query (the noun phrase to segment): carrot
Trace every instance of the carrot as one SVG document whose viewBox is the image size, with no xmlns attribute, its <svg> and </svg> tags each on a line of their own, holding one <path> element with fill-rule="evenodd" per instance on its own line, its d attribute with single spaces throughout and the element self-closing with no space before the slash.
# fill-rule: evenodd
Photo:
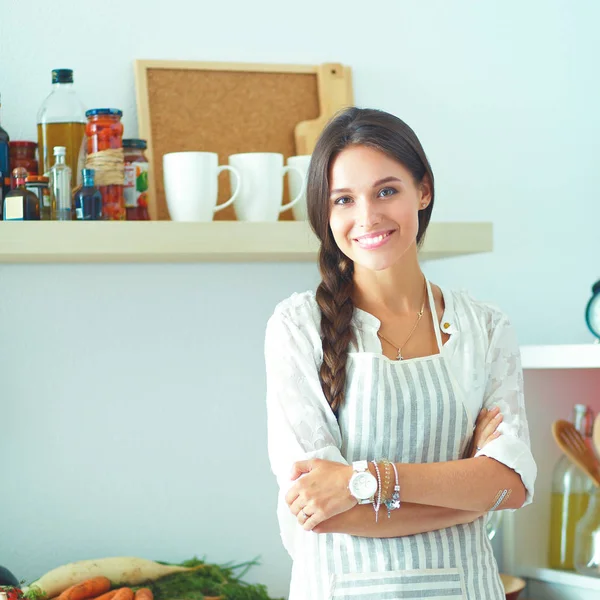
<svg viewBox="0 0 600 600">
<path fill-rule="evenodd" d="M 102 576 L 98 576 L 86 580 L 70 587 L 60 594 L 59 600 L 86 600 L 92 598 L 109 591 L 111 587 L 111 581 L 106 577 Z"/>
<path fill-rule="evenodd" d="M 134 600 L 154 600 L 153 592 L 148 588 L 141 588 L 135 592 Z"/>
<path fill-rule="evenodd" d="M 116 594 L 118 590 L 119 589 L 115 589 L 101 595 L 93 599 L 96 600 L 112 600 Z"/>
<path fill-rule="evenodd" d="M 113 600 L 134 600 L 134 593 L 131 588 L 127 587 L 123 587 L 119 589 L 118 588 L 117 593 L 113 598 Z"/>
</svg>

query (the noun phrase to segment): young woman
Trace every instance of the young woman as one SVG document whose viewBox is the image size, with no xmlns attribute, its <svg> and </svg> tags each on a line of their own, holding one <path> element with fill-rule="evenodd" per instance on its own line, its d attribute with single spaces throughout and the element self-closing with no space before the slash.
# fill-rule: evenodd
<svg viewBox="0 0 600 600">
<path fill-rule="evenodd" d="M 278 305 L 267 326 L 265 345 L 270 463 L 280 486 L 278 516 L 284 545 L 293 559 L 290 600 L 427 598 L 501 600 L 504 593 L 485 527 L 489 510 L 517 509 L 532 501 L 536 466 L 530 451 L 518 343 L 508 318 L 495 306 L 473 299 L 468 293 L 442 289 L 428 281 L 420 268 L 417 251 L 424 239 L 434 203 L 434 176 L 416 134 L 402 120 L 381 111 L 351 108 L 336 116 L 324 130 L 315 148 L 308 173 L 307 198 L 310 223 L 321 243 L 319 262 L 322 280 L 316 292 L 296 293 Z"/>
</svg>

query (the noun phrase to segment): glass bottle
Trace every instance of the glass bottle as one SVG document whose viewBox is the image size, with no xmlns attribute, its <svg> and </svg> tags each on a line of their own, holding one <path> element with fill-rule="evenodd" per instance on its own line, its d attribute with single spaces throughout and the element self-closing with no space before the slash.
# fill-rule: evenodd
<svg viewBox="0 0 600 600">
<path fill-rule="evenodd" d="M 585 514 L 577 524 L 576 529 L 576 536 L 574 554 L 574 559 L 575 569 L 581 574 L 596 577 L 600 577 L 600 488 L 595 488 L 590 495 L 589 505 Z"/>
<path fill-rule="evenodd" d="M 582 518 L 588 507 L 589 495 L 593 488 L 593 483 L 566 455 L 562 455 L 554 467 L 552 485 L 549 560 L 549 568 L 569 570 L 574 570 L 574 559 L 575 528 L 578 521 Z M 584 437 L 589 437 L 590 433 L 591 414 L 586 405 L 576 404 L 574 408 L 574 417 L 573 421 L 576 428 Z"/>
<path fill-rule="evenodd" d="M 0 174 L 0 188 L 4 188 L 4 195 L 9 191 L 10 187 L 6 185 L 5 178 L 10 177 L 9 154 L 9 136 L 5 129 L 3 129 L 1 122 L 1 97 L 0 100 Z"/>
<path fill-rule="evenodd" d="M 145 155 L 147 144 L 146 140 L 138 139 L 123 139 L 125 173 L 124 196 L 127 220 L 149 220 L 148 205 L 148 161 Z"/>
<path fill-rule="evenodd" d="M 72 193 L 71 192 L 71 170 L 69 166 L 65 164 L 66 151 L 65 147 L 58 146 L 54 148 L 55 163 L 50 170 L 50 183 L 52 195 L 53 209 L 53 219 L 60 221 L 68 221 L 73 220 Z"/>
<path fill-rule="evenodd" d="M 75 216 L 76 220 L 102 220 L 102 195 L 99 190 L 95 185 L 95 171 L 92 169 L 82 169 L 82 179 L 83 183 L 82 187 L 78 189 L 74 195 L 74 200 Z"/>
<path fill-rule="evenodd" d="M 5 197 L 3 203 L 3 217 L 5 221 L 40 220 L 40 209 L 38 197 L 32 192 L 26 189 L 25 184 L 26 184 L 27 172 L 23 167 L 19 167 L 13 170 L 12 179 L 12 189 Z"/>
<path fill-rule="evenodd" d="M 52 73 L 52 90 L 40 107 L 37 118 L 39 166 L 40 174 L 48 174 L 52 164 L 52 153 L 54 147 L 61 146 L 66 148 L 66 163 L 74 174 L 79 173 L 85 159 L 83 144 L 85 128 L 85 108 L 75 91 L 73 87 L 73 71 L 69 69 L 54 69 Z"/>
</svg>

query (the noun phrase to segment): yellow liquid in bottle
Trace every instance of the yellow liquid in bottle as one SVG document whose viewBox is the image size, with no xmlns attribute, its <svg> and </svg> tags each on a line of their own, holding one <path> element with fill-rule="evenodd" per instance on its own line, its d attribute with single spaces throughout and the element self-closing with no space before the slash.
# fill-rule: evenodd
<svg viewBox="0 0 600 600">
<path fill-rule="evenodd" d="M 66 147 L 66 153 L 65 162 L 71 169 L 73 188 L 78 179 L 80 165 L 78 163 L 85 133 L 85 124 L 77 122 L 66 122 L 62 123 L 37 124 L 38 136 L 38 142 L 39 164 L 40 174 L 44 174 L 48 172 L 54 163 L 54 147 L 58 146 L 62 146 Z"/>
<path fill-rule="evenodd" d="M 575 528 L 577 523 L 583 516 L 587 509 L 590 494 L 584 493 L 572 493 L 567 495 L 560 493 L 552 493 L 551 502 L 550 554 L 549 558 L 550 568 L 574 570 L 573 556 L 575 539 Z"/>
</svg>

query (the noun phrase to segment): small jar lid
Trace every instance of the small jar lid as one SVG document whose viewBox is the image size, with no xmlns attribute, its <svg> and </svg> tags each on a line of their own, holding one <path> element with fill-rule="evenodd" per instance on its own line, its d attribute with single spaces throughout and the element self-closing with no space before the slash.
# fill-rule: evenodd
<svg viewBox="0 0 600 600">
<path fill-rule="evenodd" d="M 26 179 L 26 183 L 37 183 L 48 184 L 49 182 L 49 177 L 38 175 L 28 175 Z"/>
<path fill-rule="evenodd" d="M 27 171 L 25 168 L 21 167 L 17 167 L 12 170 L 12 174 L 13 178 L 26 179 L 28 175 Z"/>
<path fill-rule="evenodd" d="M 123 113 L 120 109 L 112 108 L 97 108 L 93 109 L 90 109 L 86 111 L 85 115 L 88 119 L 90 116 L 109 115 L 117 116 L 122 117 Z"/>
<path fill-rule="evenodd" d="M 9 141 L 9 147 L 22 148 L 30 148 L 34 149 L 37 148 L 37 143 L 32 141 L 16 140 L 14 141 Z"/>
<path fill-rule="evenodd" d="M 123 148 L 146 149 L 147 147 L 147 141 L 142 139 L 123 139 L 122 142 Z"/>
</svg>

